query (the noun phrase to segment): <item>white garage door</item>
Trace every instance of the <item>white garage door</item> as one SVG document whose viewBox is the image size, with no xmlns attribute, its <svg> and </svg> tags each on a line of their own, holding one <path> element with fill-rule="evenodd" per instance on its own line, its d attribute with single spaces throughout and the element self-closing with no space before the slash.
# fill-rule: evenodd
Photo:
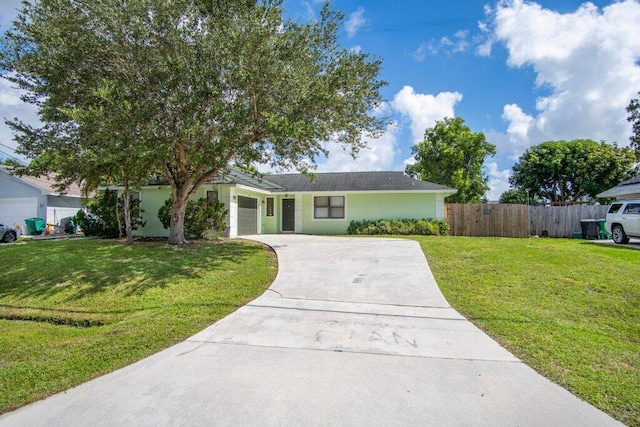
<svg viewBox="0 0 640 427">
<path fill-rule="evenodd" d="M 38 198 L 16 199 L 4 199 L 0 199 L 0 223 L 6 224 L 12 226 L 16 224 L 20 226 L 24 232 L 26 229 L 25 219 L 35 217 L 37 216 Z"/>
<path fill-rule="evenodd" d="M 47 207 L 47 214 L 46 223 L 49 224 L 60 225 L 60 221 L 62 218 L 71 217 L 75 216 L 80 209 L 79 208 L 59 207 Z"/>
</svg>

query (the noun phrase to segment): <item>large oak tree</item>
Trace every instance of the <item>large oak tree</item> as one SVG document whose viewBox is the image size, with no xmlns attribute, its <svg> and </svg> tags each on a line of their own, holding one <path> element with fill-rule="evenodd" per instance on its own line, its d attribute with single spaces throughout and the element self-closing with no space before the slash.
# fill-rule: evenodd
<svg viewBox="0 0 640 427">
<path fill-rule="evenodd" d="M 513 174 L 509 181 L 514 188 L 529 190 L 532 197 L 546 200 L 554 204 L 566 204 L 595 199 L 596 195 L 616 185 L 632 176 L 635 157 L 634 152 L 628 148 L 621 148 L 614 144 L 599 143 L 592 140 L 574 140 L 572 141 L 549 141 L 530 147 L 513 167 Z"/>
<path fill-rule="evenodd" d="M 139 182 L 149 173 L 163 173 L 171 187 L 172 202 L 169 244 L 184 243 L 184 216 L 187 200 L 209 179 L 224 172 L 231 165 L 269 164 L 274 167 L 310 170 L 319 156 L 326 155 L 325 142 L 336 140 L 355 155 L 364 145 L 363 135 L 376 135 L 385 128 L 385 120 L 371 114 L 381 101 L 379 90 L 384 83 L 378 79 L 381 62 L 363 52 L 344 49 L 338 44 L 338 32 L 343 16 L 325 4 L 318 19 L 304 23 L 284 19 L 281 0 L 35 0 L 32 5 L 25 4 L 4 42 L 2 67 L 11 72 L 4 76 L 26 91 L 25 101 L 38 105 L 43 126 L 35 129 L 13 120 L 22 152 L 32 157 L 48 153 L 62 176 L 95 182 L 109 178 Z M 61 167 L 65 157 L 76 162 L 74 167 Z"/>
</svg>

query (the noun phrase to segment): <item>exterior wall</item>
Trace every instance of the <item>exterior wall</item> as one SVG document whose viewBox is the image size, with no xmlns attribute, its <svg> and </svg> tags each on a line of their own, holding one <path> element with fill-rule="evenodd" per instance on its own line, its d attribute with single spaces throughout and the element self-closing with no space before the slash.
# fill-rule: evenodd
<svg viewBox="0 0 640 427">
<path fill-rule="evenodd" d="M 148 187 L 138 190 L 131 190 L 139 192 L 140 196 L 141 205 L 144 210 L 142 214 L 142 218 L 146 223 L 144 227 L 139 227 L 134 233 L 135 236 L 149 237 L 168 237 L 170 231 L 164 228 L 158 217 L 158 211 L 164 204 L 167 199 L 171 197 L 170 187 Z M 202 186 L 191 199 L 197 199 L 206 196 L 206 191 L 213 189 L 213 186 Z"/>
<path fill-rule="evenodd" d="M 264 195 L 264 208 L 262 211 L 262 219 L 261 234 L 276 234 L 280 232 L 281 216 L 281 197 L 277 195 Z M 266 199 L 270 197 L 274 198 L 274 216 L 266 216 Z"/>
<path fill-rule="evenodd" d="M 79 197 L 64 196 L 48 195 L 47 198 L 46 223 L 59 225 L 61 219 L 64 218 L 74 216 L 78 211 L 82 209 L 82 199 Z"/>
<path fill-rule="evenodd" d="M 442 195 L 429 193 L 355 193 L 351 194 L 339 193 L 322 193 L 322 195 L 345 195 L 345 219 L 313 219 L 313 200 L 314 194 L 303 194 L 302 199 L 303 212 L 302 219 L 302 232 L 312 234 L 345 234 L 351 220 L 360 220 L 424 218 L 444 218 L 444 207 Z M 438 197 L 440 195 L 440 206 L 436 206 Z"/>
<path fill-rule="evenodd" d="M 310 194 L 296 193 L 280 194 L 267 194 L 242 187 L 226 185 L 215 186 L 206 184 L 196 192 L 195 198 L 206 197 L 206 192 L 214 189 L 218 190 L 219 199 L 228 209 L 227 220 L 227 229 L 223 235 L 234 238 L 238 236 L 237 222 L 238 196 L 257 198 L 258 214 L 257 231 L 261 234 L 271 234 L 282 233 L 282 198 L 294 198 L 296 203 L 295 218 L 295 232 L 311 234 L 345 234 L 351 220 L 399 219 L 412 218 L 444 218 L 444 195 L 434 193 L 326 193 Z M 170 196 L 169 188 L 151 188 L 143 188 L 139 193 L 144 211 L 143 217 L 147 224 L 136 231 L 136 235 L 151 237 L 168 237 L 168 230 L 164 229 L 157 217 L 158 210 Z M 314 208 L 313 197 L 317 195 L 328 195 L 345 196 L 345 219 L 313 219 Z M 266 217 L 266 201 L 269 196 L 274 198 L 274 216 Z"/>
<path fill-rule="evenodd" d="M 164 229 L 158 217 L 158 212 L 165 202 L 170 196 L 170 190 L 167 188 L 144 188 L 139 191 L 140 196 L 141 206 L 144 211 L 142 214 L 142 218 L 146 223 L 144 227 L 138 227 L 138 229 L 134 231 L 134 235 L 145 237 L 168 237 L 169 231 L 168 229 Z"/>
<path fill-rule="evenodd" d="M 258 230 L 261 230 L 265 210 L 264 205 L 266 199 L 264 195 L 260 193 L 227 185 L 203 185 L 191 199 L 197 199 L 206 197 L 207 191 L 217 190 L 219 200 L 224 204 L 228 211 L 226 218 L 227 228 L 223 234 L 227 237 L 237 237 L 237 197 L 241 196 L 255 198 L 258 200 Z M 139 227 L 134 234 L 138 236 L 149 237 L 168 237 L 169 230 L 164 228 L 159 219 L 157 214 L 159 209 L 170 196 L 170 189 L 167 187 L 148 187 L 139 190 L 141 203 L 144 210 L 143 219 L 146 223 L 144 227 Z"/>
<path fill-rule="evenodd" d="M 45 219 L 47 212 L 47 196 L 42 194 L 41 190 L 36 188 L 21 181 L 16 177 L 0 169 L 0 204 L 2 199 L 37 199 L 36 217 Z M 24 217 L 15 221 L 20 225 L 24 226 Z"/>
</svg>

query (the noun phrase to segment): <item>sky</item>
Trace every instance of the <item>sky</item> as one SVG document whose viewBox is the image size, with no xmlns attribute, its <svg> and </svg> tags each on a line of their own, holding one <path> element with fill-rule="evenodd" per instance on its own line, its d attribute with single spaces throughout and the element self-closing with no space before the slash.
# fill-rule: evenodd
<svg viewBox="0 0 640 427">
<path fill-rule="evenodd" d="M 376 139 L 367 139 L 368 145 L 355 160 L 340 147 L 328 142 L 329 158 L 318 160 L 318 172 L 345 171 L 401 170 L 412 161 L 411 147 L 422 140 L 425 130 L 446 117 L 462 117 L 473 132 L 482 132 L 497 148 L 497 155 L 486 160 L 485 169 L 491 188 L 486 196 L 490 200 L 497 200 L 502 192 L 509 188 L 508 180 L 513 166 L 528 147 L 549 140 L 568 140 L 585 138 L 628 146 L 631 130 L 625 108 L 640 90 L 640 42 L 638 38 L 640 19 L 640 0 L 606 1 L 543 0 L 535 1 L 511 0 L 492 1 L 462 0 L 335 0 L 330 4 L 347 15 L 339 35 L 344 48 L 364 51 L 383 61 L 380 78 L 389 83 L 382 91 L 385 102 L 380 111 L 391 123 L 384 134 Z M 0 78 L 0 117 L 19 117 L 35 125 L 37 118 L 33 109 L 21 103 L 18 92 Z M 283 0 L 287 15 L 303 21 L 316 18 L 322 5 L 322 0 Z M 7 29 L 20 4 L 20 0 L 0 0 L 0 33 Z M 2 123 L 0 128 L 0 152 L 16 145 L 8 128 Z"/>
</svg>

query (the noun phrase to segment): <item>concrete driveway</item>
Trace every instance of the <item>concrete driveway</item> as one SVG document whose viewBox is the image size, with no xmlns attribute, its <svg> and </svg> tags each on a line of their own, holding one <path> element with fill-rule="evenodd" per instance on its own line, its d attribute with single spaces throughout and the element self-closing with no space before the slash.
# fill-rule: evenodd
<svg viewBox="0 0 640 427">
<path fill-rule="evenodd" d="M 385 425 L 599 426 L 620 425 L 616 421 L 534 372 L 452 309 L 440 292 L 417 242 L 407 240 L 283 235 L 254 236 L 276 249 L 280 272 L 270 289 L 262 296 L 184 342 L 120 370 L 0 417 L 0 424 L 13 426 L 164 425 Z"/>
</svg>

